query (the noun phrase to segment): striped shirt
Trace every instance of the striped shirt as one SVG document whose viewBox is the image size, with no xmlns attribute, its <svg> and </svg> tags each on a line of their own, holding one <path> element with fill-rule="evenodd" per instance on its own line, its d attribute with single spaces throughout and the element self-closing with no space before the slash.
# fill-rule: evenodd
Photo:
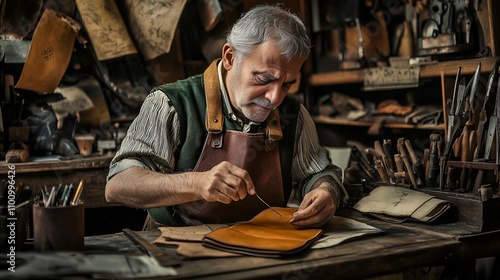
<svg viewBox="0 0 500 280">
<path fill-rule="evenodd" d="M 181 145 L 180 140 L 180 128 L 178 115 L 168 96 L 161 91 L 155 90 L 147 96 L 138 115 L 132 123 L 123 141 L 119 150 L 111 162 L 108 179 L 120 172 L 135 166 L 162 173 L 174 173 L 176 161 L 174 155 Z M 347 194 L 341 182 L 341 170 L 330 162 L 320 144 L 314 123 L 304 106 L 300 105 L 297 123 L 292 166 L 292 179 L 301 189 L 301 195 L 306 194 L 311 188 L 316 179 L 326 175 L 331 175 L 335 182 L 334 190 L 338 198 L 347 200 Z M 240 123 L 242 132 L 248 132 L 254 126 L 261 126 L 261 123 L 252 122 L 245 124 L 236 117 L 230 104 L 227 92 L 223 82 L 219 66 L 219 78 L 224 104 L 227 109 L 229 118 Z"/>
</svg>

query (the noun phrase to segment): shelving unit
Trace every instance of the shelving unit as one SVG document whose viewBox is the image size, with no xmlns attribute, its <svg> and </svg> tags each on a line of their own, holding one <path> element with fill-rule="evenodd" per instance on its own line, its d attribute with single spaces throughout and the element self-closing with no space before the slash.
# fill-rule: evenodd
<svg viewBox="0 0 500 280">
<path fill-rule="evenodd" d="M 461 76 L 468 75 L 473 75 L 478 64 L 481 63 L 481 75 L 488 75 L 494 66 L 496 59 L 496 57 L 480 58 L 431 63 L 420 65 L 420 79 L 440 79 L 443 111 L 446 116 L 446 100 L 452 97 L 453 93 L 453 85 L 458 66 L 462 67 L 461 72 Z M 357 84 L 363 84 L 365 73 L 365 69 L 358 69 L 356 70 L 339 71 L 324 73 L 318 73 L 312 74 L 309 78 L 308 83 L 309 87 L 349 85 L 360 88 Z M 326 116 L 313 116 L 313 120 L 317 123 L 350 126 L 371 126 L 374 122 L 358 121 L 354 121 L 343 119 L 324 117 Z M 386 123 L 383 127 L 390 128 L 412 129 L 435 130 L 446 130 L 446 117 L 445 123 L 438 125 L 419 125 L 392 123 Z"/>
<path fill-rule="evenodd" d="M 487 72 L 484 70 L 493 68 L 495 62 L 495 58 L 481 58 L 477 59 L 471 59 L 455 61 L 438 62 L 426 64 L 420 66 L 420 78 L 435 78 L 440 77 L 443 75 L 455 75 L 457 71 L 457 64 L 462 67 L 461 74 L 466 75 L 473 74 L 478 64 L 481 63 L 482 67 L 482 72 Z M 309 86 L 316 86 L 335 85 L 344 84 L 363 83 L 365 69 L 359 70 L 352 70 L 323 73 L 316 73 L 311 75 L 309 79 Z"/>
<path fill-rule="evenodd" d="M 323 116 L 313 116 L 312 119 L 317 123 L 327 124 L 340 125 L 355 126 L 366 127 L 370 127 L 374 122 L 355 121 L 325 117 Z M 414 129 L 437 130 L 444 130 L 446 126 L 442 125 L 419 125 L 392 123 L 386 123 L 383 127 L 391 128 Z"/>
</svg>

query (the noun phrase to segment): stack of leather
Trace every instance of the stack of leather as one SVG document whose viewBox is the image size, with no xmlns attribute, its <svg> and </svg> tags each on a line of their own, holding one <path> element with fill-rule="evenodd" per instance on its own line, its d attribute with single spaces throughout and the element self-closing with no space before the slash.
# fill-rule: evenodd
<svg viewBox="0 0 500 280">
<path fill-rule="evenodd" d="M 269 257 L 279 257 L 299 252 L 305 249 L 315 240 L 320 237 L 322 233 L 322 229 L 307 229 L 297 230 L 289 223 L 293 213 L 298 210 L 294 208 L 274 208 L 265 210 L 248 222 L 239 223 L 227 228 L 222 228 L 205 235 L 203 241 L 203 245 L 208 247 L 230 252 L 256 256 Z"/>
</svg>

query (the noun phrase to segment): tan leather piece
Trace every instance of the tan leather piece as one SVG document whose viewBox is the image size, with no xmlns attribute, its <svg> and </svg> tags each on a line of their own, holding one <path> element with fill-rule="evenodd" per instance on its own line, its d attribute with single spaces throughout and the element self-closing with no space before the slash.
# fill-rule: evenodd
<svg viewBox="0 0 500 280">
<path fill-rule="evenodd" d="M 218 133 L 222 132 L 224 120 L 222 110 L 222 100 L 217 68 L 217 64 L 221 60 L 219 59 L 213 61 L 209 67 L 205 70 L 204 75 L 204 81 L 206 97 L 207 105 L 207 110 L 206 123 L 207 131 L 211 133 Z"/>
<path fill-rule="evenodd" d="M 76 34 L 73 28 L 67 21 L 62 19 L 54 11 L 46 9 L 34 33 L 32 41 L 24 67 L 16 87 L 18 88 L 48 93 L 52 93 L 60 82 L 68 66 L 72 53 Z"/>
<path fill-rule="evenodd" d="M 267 209 L 263 211 L 251 220 L 247 222 L 242 222 L 228 228 L 222 228 L 206 235 L 202 242 L 205 246 L 235 253 L 239 253 L 258 256 L 277 257 L 284 255 L 296 253 L 305 249 L 322 234 L 322 229 L 305 229 L 297 230 L 289 223 L 293 213 L 298 209 L 292 208 L 273 208 L 281 214 L 281 217 L 271 209 Z"/>
</svg>

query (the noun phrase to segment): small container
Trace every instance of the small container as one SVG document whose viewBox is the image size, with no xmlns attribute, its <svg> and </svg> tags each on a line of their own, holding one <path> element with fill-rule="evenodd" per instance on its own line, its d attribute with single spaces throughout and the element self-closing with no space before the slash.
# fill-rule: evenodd
<svg viewBox="0 0 500 280">
<path fill-rule="evenodd" d="M 84 246 L 84 204 L 80 200 L 76 205 L 72 205 L 61 207 L 45 207 L 39 204 L 33 205 L 34 246 L 36 251 L 76 251 L 83 250 Z"/>
<path fill-rule="evenodd" d="M 95 140 L 95 136 L 89 135 L 78 135 L 80 136 L 75 136 L 75 140 L 79 148 L 80 154 L 84 155 L 88 155 L 92 154 L 93 146 L 93 144 Z"/>
</svg>

